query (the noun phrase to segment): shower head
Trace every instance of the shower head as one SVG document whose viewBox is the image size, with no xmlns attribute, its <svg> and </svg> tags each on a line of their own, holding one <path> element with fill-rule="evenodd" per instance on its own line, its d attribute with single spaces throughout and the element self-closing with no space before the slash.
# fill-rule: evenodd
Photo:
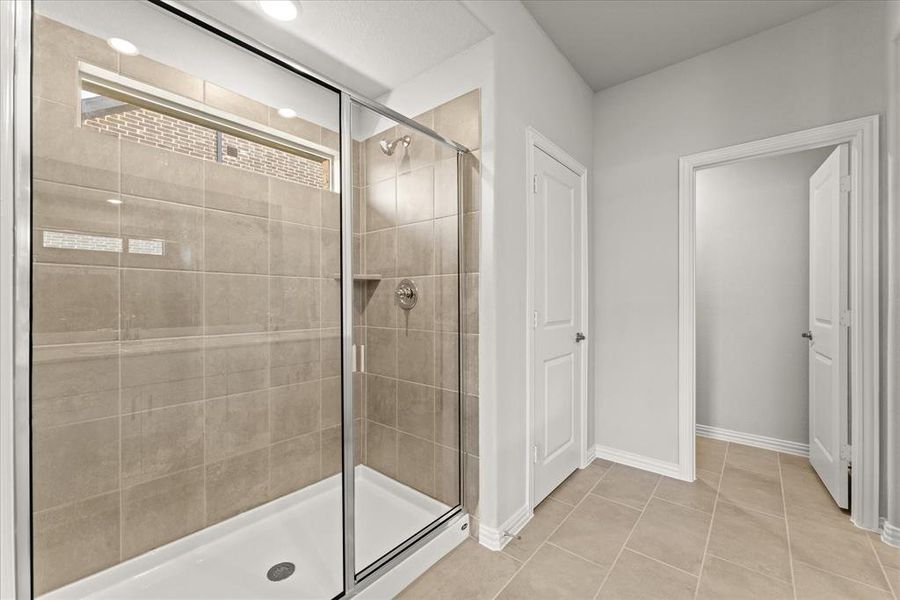
<svg viewBox="0 0 900 600">
<path fill-rule="evenodd" d="M 402 143 L 404 148 L 406 148 L 411 144 L 411 139 L 409 135 L 405 135 L 391 141 L 381 140 L 379 143 L 382 152 L 388 156 L 392 156 L 396 148 L 398 143 Z"/>
</svg>

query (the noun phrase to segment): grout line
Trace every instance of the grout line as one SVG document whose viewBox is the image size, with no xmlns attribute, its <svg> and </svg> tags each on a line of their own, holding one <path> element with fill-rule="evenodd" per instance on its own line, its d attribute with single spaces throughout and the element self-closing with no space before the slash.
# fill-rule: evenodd
<svg viewBox="0 0 900 600">
<path fill-rule="evenodd" d="M 728 450 L 730 446 L 730 442 L 726 442 L 722 464 L 719 474 L 719 480 L 716 490 L 716 494 L 708 532 L 700 567 L 697 578 L 697 581 L 693 596 L 695 600 L 698 596 L 708 554 L 709 544 L 715 521 L 715 518 L 721 492 L 722 480 L 724 479 L 724 475 L 727 458 Z"/>
<path fill-rule="evenodd" d="M 868 540 L 872 551 L 875 555 L 883 576 L 888 585 L 888 589 L 896 600 L 900 594 L 900 590 L 895 589 L 887 572 L 886 568 L 879 555 L 873 539 L 871 535 L 865 533 L 865 536 Z"/>
<path fill-rule="evenodd" d="M 549 546 L 555 548 L 578 559 L 603 569 L 609 569 L 606 566 L 589 559 L 552 542 L 548 539 L 539 546 L 532 555 L 536 555 L 542 546 Z"/>
<path fill-rule="evenodd" d="M 630 548 L 626 548 L 626 550 L 662 565 L 680 572 L 690 576 L 696 580 L 699 580 L 699 575 L 690 572 L 665 562 L 659 559 Z"/>
<path fill-rule="evenodd" d="M 593 598 L 598 598 L 600 593 L 610 577 L 621 556 L 626 549 L 627 545 L 641 521 L 651 500 L 655 495 L 660 483 L 662 480 L 662 476 L 657 476 L 656 482 L 639 516 L 636 520 L 629 533 L 619 550 L 603 579 Z"/>
<path fill-rule="evenodd" d="M 788 551 L 789 564 L 791 577 L 791 583 L 794 599 L 797 600 L 797 583 L 795 571 L 792 546 L 791 541 L 790 528 L 786 506 L 785 490 L 781 456 L 779 453 L 778 458 L 778 465 L 779 481 L 782 499 L 782 508 L 784 513 L 784 517 L 786 540 Z"/>
</svg>

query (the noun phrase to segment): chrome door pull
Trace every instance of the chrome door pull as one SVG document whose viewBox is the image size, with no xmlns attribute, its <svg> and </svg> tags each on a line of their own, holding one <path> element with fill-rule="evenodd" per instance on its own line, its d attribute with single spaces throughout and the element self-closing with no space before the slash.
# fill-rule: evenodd
<svg viewBox="0 0 900 600">
<path fill-rule="evenodd" d="M 813 334 L 811 330 L 808 330 L 808 331 L 801 333 L 801 337 L 805 338 L 812 342 L 813 338 Z"/>
<path fill-rule="evenodd" d="M 577 332 L 575 338 L 575 342 L 578 343 L 586 339 L 586 336 L 581 332 Z"/>
</svg>

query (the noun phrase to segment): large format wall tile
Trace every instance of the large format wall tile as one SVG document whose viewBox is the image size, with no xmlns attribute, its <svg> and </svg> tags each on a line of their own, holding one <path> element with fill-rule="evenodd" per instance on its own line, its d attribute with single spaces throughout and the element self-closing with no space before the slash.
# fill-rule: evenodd
<svg viewBox="0 0 900 600">
<path fill-rule="evenodd" d="M 119 350 L 116 342 L 102 344 L 68 345 L 35 348 L 32 355 L 32 422 L 35 427 L 49 427 L 117 415 L 119 410 Z"/>
<path fill-rule="evenodd" d="M 123 328 L 125 339 L 138 339 L 187 336 L 202 334 L 201 319 L 202 275 L 194 273 L 175 271 L 160 271 L 129 269 L 122 272 Z"/>
<path fill-rule="evenodd" d="M 237 454 L 241 454 L 267 446 L 270 438 L 269 409 L 269 392 L 264 390 L 242 394 L 238 394 L 206 401 L 206 458 L 209 463 Z"/>
<path fill-rule="evenodd" d="M 268 237 L 270 224 L 264 219 L 231 213 L 207 210 L 205 214 L 204 234 L 205 240 L 206 271 L 216 272 L 266 274 L 268 270 Z"/>
<path fill-rule="evenodd" d="M 122 345 L 122 411 L 126 413 L 148 410 L 200 400 L 203 396 L 203 364 L 202 341 L 196 338 L 181 340 L 157 340 L 133 342 Z"/>
<path fill-rule="evenodd" d="M 133 197 L 125 197 L 121 206 L 122 232 L 124 243 L 122 265 L 126 267 L 140 267 L 158 269 L 199 270 L 203 264 L 203 213 L 201 209 L 177 204 Z"/>
<path fill-rule="evenodd" d="M 270 273 L 274 275 L 314 277 L 320 275 L 321 229 L 283 222 L 274 222 L 270 222 L 270 234 L 269 247 L 270 251 L 269 262 Z"/>
<path fill-rule="evenodd" d="M 74 106 L 66 106 L 38 98 L 34 100 L 32 174 L 37 179 L 112 191 L 119 191 L 119 141 L 114 137 L 100 133 L 92 129 L 77 126 Z"/>
<path fill-rule="evenodd" d="M 205 278 L 204 311 L 207 335 L 259 332 L 266 331 L 269 327 L 269 277 L 253 275 L 221 274 L 207 274 Z"/>
<path fill-rule="evenodd" d="M 121 172 L 122 182 L 122 192 L 131 195 L 197 206 L 202 206 L 204 201 L 203 187 L 204 160 L 143 144 L 123 140 L 121 144 L 122 158 Z"/>
<path fill-rule="evenodd" d="M 118 55 L 105 41 L 36 13 L 34 17 L 33 37 L 40 42 L 33 45 L 33 96 L 50 100 L 73 107 L 78 103 L 79 97 L 75 84 L 77 78 L 78 62 L 82 61 L 111 70 L 116 70 Z"/>
<path fill-rule="evenodd" d="M 32 200 L 33 248 L 33 259 L 37 262 L 116 266 L 120 264 L 121 250 L 120 245 L 119 206 L 107 200 L 118 199 L 118 194 L 87 188 L 36 180 L 33 185 Z"/>
<path fill-rule="evenodd" d="M 262 217 L 268 217 L 269 178 L 263 175 L 218 163 L 203 160 L 204 174 L 205 207 Z"/>
<path fill-rule="evenodd" d="M 119 474 L 119 431 L 118 418 L 114 417 L 49 428 L 34 429 L 32 441 L 32 468 L 33 472 L 32 501 L 34 510 L 39 511 L 115 490 L 118 486 Z"/>
<path fill-rule="evenodd" d="M 246 336 L 211 337 L 206 340 L 204 369 L 206 396 L 210 398 L 267 388 L 269 384 L 269 339 L 267 335 L 250 335 Z"/>
<path fill-rule="evenodd" d="M 119 272 L 110 268 L 46 265 L 37 264 L 33 269 L 33 306 L 32 327 L 33 343 L 43 345 L 115 340 L 119 338 Z"/>
<path fill-rule="evenodd" d="M 200 402 L 175 406 L 121 416 L 122 440 L 122 479 L 125 487 L 202 464 L 204 456 L 204 409 Z"/>
<path fill-rule="evenodd" d="M 134 486 L 123 491 L 122 508 L 123 545 L 122 554 L 126 559 L 158 547 L 202 528 L 205 522 L 204 507 L 204 488 L 203 467 L 197 467 Z"/>
<path fill-rule="evenodd" d="M 269 217 L 274 220 L 280 220 L 313 226 L 321 226 L 322 190 L 276 178 L 268 178 L 269 210 Z"/>
<path fill-rule="evenodd" d="M 40 594 L 115 564 L 120 559 L 120 493 L 116 491 L 45 511 L 36 512 L 33 518 L 34 570 L 33 574 L 35 594 Z"/>
<path fill-rule="evenodd" d="M 207 526 L 264 503 L 268 498 L 269 448 L 264 448 L 253 452 L 236 456 L 208 465 L 206 471 Z"/>
</svg>

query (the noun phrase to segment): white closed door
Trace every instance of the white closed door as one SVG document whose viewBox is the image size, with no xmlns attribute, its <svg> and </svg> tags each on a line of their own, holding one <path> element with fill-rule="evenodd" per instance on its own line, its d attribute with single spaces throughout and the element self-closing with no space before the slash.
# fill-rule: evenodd
<svg viewBox="0 0 900 600">
<path fill-rule="evenodd" d="M 576 338 L 581 331 L 581 295 L 582 277 L 581 232 L 582 198 L 580 177 L 540 149 L 534 148 L 534 204 L 532 229 L 534 233 L 534 290 L 532 390 L 533 394 L 533 506 L 537 504 L 579 466 L 581 443 L 581 370 L 580 351 L 585 342 Z"/>
<path fill-rule="evenodd" d="M 810 231 L 809 330 L 803 333 L 809 347 L 809 428 L 810 462 L 838 505 L 843 508 L 849 507 L 848 436 L 848 320 L 848 259 L 849 159 L 847 144 L 837 147 L 810 179 L 809 204 Z"/>
</svg>

